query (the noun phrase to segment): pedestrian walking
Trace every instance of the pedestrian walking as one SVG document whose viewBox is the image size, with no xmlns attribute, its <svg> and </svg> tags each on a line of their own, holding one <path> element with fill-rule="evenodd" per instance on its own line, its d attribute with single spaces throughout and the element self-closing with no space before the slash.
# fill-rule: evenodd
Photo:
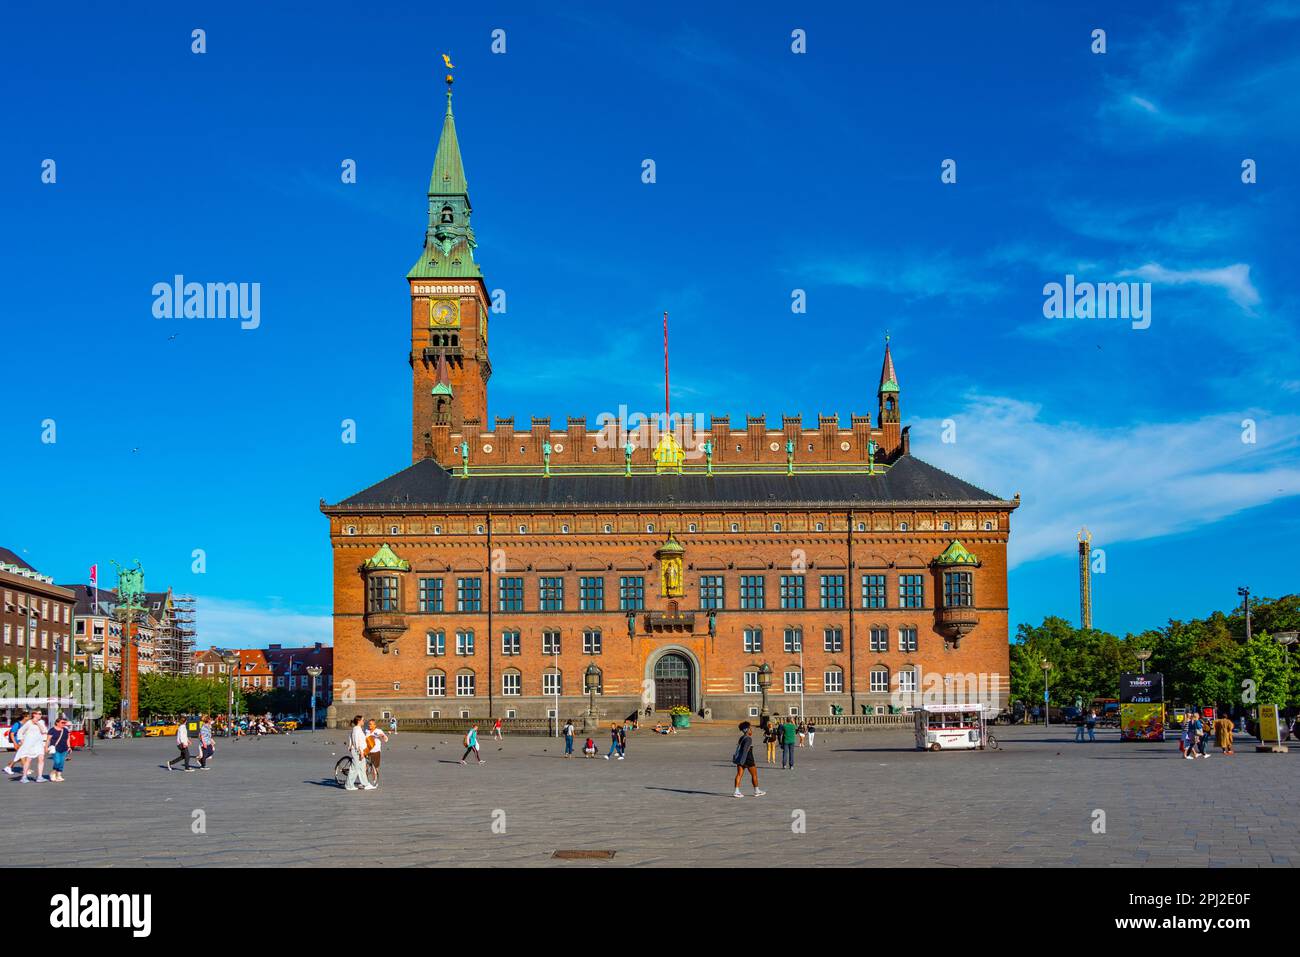
<svg viewBox="0 0 1300 957">
<path fill-rule="evenodd" d="M 349 753 L 351 760 L 346 781 L 344 786 L 346 790 L 359 790 L 358 785 L 365 790 L 375 789 L 375 785 L 369 783 L 366 771 L 366 759 L 365 754 L 367 747 L 366 740 L 367 736 L 364 728 L 362 715 L 355 715 L 351 723 L 351 729 L 349 737 Z"/>
<path fill-rule="evenodd" d="M 14 769 L 20 762 L 17 753 L 20 743 L 22 729 L 31 717 L 27 711 L 17 712 L 13 723 L 9 729 L 9 738 L 14 751 L 14 756 L 3 769 L 6 774 L 12 776 L 16 773 Z"/>
<path fill-rule="evenodd" d="M 478 764 L 485 763 L 481 756 L 478 739 L 478 724 L 475 722 L 467 732 L 464 738 L 464 742 L 466 749 L 459 763 L 462 765 L 466 764 L 466 759 L 472 752 L 475 756 Z"/>
<path fill-rule="evenodd" d="M 1193 740 L 1194 721 L 1190 716 L 1184 720 L 1182 732 L 1179 743 L 1184 758 L 1189 760 L 1194 759 Z"/>
<path fill-rule="evenodd" d="M 1089 712 L 1086 718 L 1086 725 L 1089 742 L 1096 742 L 1096 728 L 1098 717 L 1096 710 L 1092 708 Z"/>
<path fill-rule="evenodd" d="M 814 740 L 816 731 L 815 720 L 809 717 L 806 728 L 807 740 L 807 745 L 811 750 L 814 746 Z"/>
<path fill-rule="evenodd" d="M 375 719 L 370 719 L 367 735 L 367 742 L 368 750 L 366 755 L 374 765 L 376 773 L 376 787 L 380 782 L 380 772 L 382 743 L 388 741 L 388 736 L 386 732 L 379 728 Z"/>
<path fill-rule="evenodd" d="M 797 747 L 803 748 L 805 744 L 806 730 L 806 727 L 805 723 L 801 720 L 797 727 Z"/>
<path fill-rule="evenodd" d="M 388 732 L 390 736 L 397 734 L 398 721 L 395 716 L 390 716 L 388 724 L 389 724 Z"/>
<path fill-rule="evenodd" d="M 54 782 L 64 782 L 63 773 L 67 757 L 70 750 L 70 724 L 65 717 L 59 716 L 55 723 L 54 728 L 50 731 L 49 744 L 54 750 L 50 780 Z"/>
<path fill-rule="evenodd" d="M 27 783 L 33 758 L 37 761 L 37 774 L 34 782 L 39 784 L 44 776 L 49 733 L 47 728 L 41 719 L 41 711 L 33 711 L 20 731 L 20 738 L 15 759 L 21 763 L 20 783 Z"/>
<path fill-rule="evenodd" d="M 199 730 L 200 744 L 200 750 L 199 769 L 205 771 L 210 769 L 208 763 L 212 758 L 215 752 L 215 738 L 213 726 L 213 718 L 209 715 L 205 715 L 202 719 Z"/>
<path fill-rule="evenodd" d="M 163 766 L 168 770 L 174 770 L 175 764 L 179 761 L 184 761 L 183 770 L 187 773 L 195 770 L 190 764 L 190 742 L 188 731 L 187 722 L 183 719 L 178 722 L 175 743 L 180 753 Z"/>
<path fill-rule="evenodd" d="M 788 718 L 780 727 L 782 738 L 782 769 L 794 769 L 794 755 L 797 739 L 797 727 L 792 719 Z"/>
<path fill-rule="evenodd" d="M 770 767 L 775 763 L 778 738 L 778 733 L 779 725 L 774 722 L 768 722 L 764 732 L 764 742 L 766 746 L 766 752 L 767 762 Z"/>
<path fill-rule="evenodd" d="M 501 741 L 503 736 L 502 731 L 502 718 L 497 717 L 493 726 L 492 735 L 495 740 Z"/>
<path fill-rule="evenodd" d="M 1074 743 L 1082 743 L 1085 741 L 1086 721 L 1085 715 L 1081 712 L 1077 716 L 1075 720 L 1076 728 Z"/>
<path fill-rule="evenodd" d="M 628 726 L 625 723 L 619 726 L 618 733 L 618 743 L 619 759 L 625 758 Z"/>
<path fill-rule="evenodd" d="M 1208 758 L 1210 755 L 1206 750 L 1209 737 L 1209 728 L 1206 722 L 1202 716 L 1198 715 L 1195 727 L 1196 745 L 1199 757 Z"/>
<path fill-rule="evenodd" d="M 623 754 L 619 753 L 620 735 L 620 726 L 616 723 L 611 724 L 611 743 L 609 751 L 604 756 L 605 760 L 609 760 L 611 755 L 617 755 L 618 760 L 624 760 Z"/>
<path fill-rule="evenodd" d="M 741 733 L 732 762 L 736 767 L 733 797 L 738 798 L 744 797 L 739 786 L 747 769 L 753 785 L 753 793 L 754 797 L 763 796 L 766 792 L 759 789 L 757 772 L 753 754 L 752 727 L 749 721 L 742 721 L 738 726 Z"/>
<path fill-rule="evenodd" d="M 1214 722 L 1214 730 L 1217 744 L 1224 755 L 1230 755 L 1234 754 L 1233 747 L 1234 728 L 1231 719 L 1225 716 L 1218 719 Z"/>
<path fill-rule="evenodd" d="M 572 758 L 574 751 L 574 739 L 575 729 L 571 719 L 567 719 L 563 729 L 563 733 L 565 741 L 565 749 L 564 758 Z"/>
</svg>

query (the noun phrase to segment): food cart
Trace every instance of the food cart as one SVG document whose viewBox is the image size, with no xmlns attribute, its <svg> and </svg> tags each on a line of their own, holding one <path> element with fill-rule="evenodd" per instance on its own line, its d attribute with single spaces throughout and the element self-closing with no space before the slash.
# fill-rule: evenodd
<svg viewBox="0 0 1300 957">
<path fill-rule="evenodd" d="M 981 703 L 968 704 L 936 704 L 917 709 L 914 713 L 914 724 L 916 745 L 919 750 L 937 751 L 950 749 L 973 750 L 988 747 L 987 710 Z"/>
</svg>

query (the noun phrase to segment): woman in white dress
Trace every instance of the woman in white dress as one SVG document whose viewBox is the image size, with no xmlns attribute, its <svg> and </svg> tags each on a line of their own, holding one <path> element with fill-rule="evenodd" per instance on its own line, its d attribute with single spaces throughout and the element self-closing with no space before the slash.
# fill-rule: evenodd
<svg viewBox="0 0 1300 957">
<path fill-rule="evenodd" d="M 35 781 L 40 783 L 44 775 L 48 738 L 48 731 L 39 711 L 33 713 L 30 721 L 21 730 L 21 742 L 14 758 L 22 762 L 20 783 L 27 783 L 31 763 L 34 757 L 38 762 L 38 771 Z"/>
</svg>

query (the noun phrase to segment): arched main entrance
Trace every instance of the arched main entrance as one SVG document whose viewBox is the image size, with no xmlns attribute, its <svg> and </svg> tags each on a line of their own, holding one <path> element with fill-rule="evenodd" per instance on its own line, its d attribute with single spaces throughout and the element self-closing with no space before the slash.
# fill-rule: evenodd
<svg viewBox="0 0 1300 957">
<path fill-rule="evenodd" d="M 684 655 L 673 652 L 663 654 L 655 663 L 653 673 L 655 693 L 655 710 L 665 710 L 677 706 L 692 707 L 692 670 L 690 662 Z"/>
</svg>

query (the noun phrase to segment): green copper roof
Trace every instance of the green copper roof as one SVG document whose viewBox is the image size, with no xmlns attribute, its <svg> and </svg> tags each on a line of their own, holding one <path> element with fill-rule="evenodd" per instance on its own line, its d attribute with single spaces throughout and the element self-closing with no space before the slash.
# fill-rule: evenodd
<svg viewBox="0 0 1300 957">
<path fill-rule="evenodd" d="M 675 538 L 672 532 L 670 531 L 668 539 L 657 551 L 655 555 L 670 554 L 679 554 L 684 553 L 684 548 Z"/>
<path fill-rule="evenodd" d="M 424 250 L 406 276 L 411 279 L 448 278 L 482 278 L 482 272 L 472 256 L 476 243 L 470 222 L 471 210 L 463 164 L 451 107 L 451 92 L 449 88 L 447 95 L 447 107 L 429 186 L 429 219 Z M 449 220 L 443 217 L 444 209 L 449 215 Z"/>
<path fill-rule="evenodd" d="M 388 543 L 384 543 L 371 558 L 362 563 L 362 570 L 387 570 L 410 571 L 410 563 L 400 558 L 393 552 Z"/>
<path fill-rule="evenodd" d="M 944 551 L 934 562 L 938 565 L 978 565 L 979 561 L 973 554 L 969 552 L 959 540 L 954 539 Z"/>
<path fill-rule="evenodd" d="M 895 380 L 890 379 L 880 385 L 879 392 L 882 393 L 895 393 L 899 392 L 899 388 Z"/>
<path fill-rule="evenodd" d="M 452 396 L 453 392 L 451 387 L 449 384 L 440 382 L 433 387 L 431 391 L 431 395 L 443 395 Z"/>
<path fill-rule="evenodd" d="M 444 120 L 429 187 L 429 195 L 467 194 L 468 190 L 451 105 L 451 93 L 450 88 L 447 93 L 447 104 Z"/>
</svg>

